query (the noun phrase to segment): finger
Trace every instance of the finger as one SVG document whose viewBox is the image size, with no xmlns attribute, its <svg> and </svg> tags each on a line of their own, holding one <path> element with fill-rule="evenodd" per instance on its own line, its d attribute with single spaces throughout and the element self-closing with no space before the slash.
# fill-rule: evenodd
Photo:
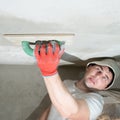
<svg viewBox="0 0 120 120">
<path fill-rule="evenodd" d="M 42 46 L 44 43 L 45 48 L 45 52 L 47 56 L 48 50 L 48 45 L 49 41 L 42 41 Z"/>
<path fill-rule="evenodd" d="M 47 55 L 49 56 L 53 56 L 53 48 L 51 43 L 49 41 L 48 46 Z"/>
<path fill-rule="evenodd" d="M 40 56 L 38 51 L 39 49 L 39 45 L 38 44 L 35 46 L 34 53 L 37 59 L 39 59 Z"/>
<path fill-rule="evenodd" d="M 64 54 L 65 48 L 65 44 L 62 44 L 60 47 L 59 58 Z"/>
<path fill-rule="evenodd" d="M 57 43 L 55 46 L 55 50 L 54 54 L 55 56 L 59 55 L 60 49 L 59 45 Z"/>
<path fill-rule="evenodd" d="M 45 46 L 45 53 L 47 56 L 48 52 L 48 43 L 46 43 Z"/>
<path fill-rule="evenodd" d="M 52 53 L 54 54 L 56 47 L 56 42 L 57 41 L 53 40 L 50 42 L 52 46 Z"/>
<path fill-rule="evenodd" d="M 42 44 L 40 50 L 40 54 L 41 58 L 46 57 L 46 44 Z"/>
<path fill-rule="evenodd" d="M 38 52 L 40 56 L 40 50 L 42 45 L 42 41 L 41 41 L 38 43 L 39 47 Z"/>
<path fill-rule="evenodd" d="M 61 49 L 63 50 L 60 50 L 59 54 L 59 58 L 61 58 L 61 57 L 64 53 L 65 49 Z"/>
<path fill-rule="evenodd" d="M 42 43 L 42 41 L 38 40 L 36 41 L 36 45 L 39 45 L 38 52 L 40 56 L 40 51 Z"/>
</svg>

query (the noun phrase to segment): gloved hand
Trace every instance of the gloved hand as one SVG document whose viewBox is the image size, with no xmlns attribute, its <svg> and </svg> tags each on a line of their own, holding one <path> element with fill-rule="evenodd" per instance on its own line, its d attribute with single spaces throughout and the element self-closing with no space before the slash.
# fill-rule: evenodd
<svg viewBox="0 0 120 120">
<path fill-rule="evenodd" d="M 36 44 L 34 52 L 37 62 L 38 66 L 40 69 L 43 76 L 51 76 L 57 73 L 57 69 L 60 59 L 64 52 L 64 48 L 63 45 L 61 45 L 57 42 L 53 40 L 54 41 L 40 41 Z"/>
</svg>

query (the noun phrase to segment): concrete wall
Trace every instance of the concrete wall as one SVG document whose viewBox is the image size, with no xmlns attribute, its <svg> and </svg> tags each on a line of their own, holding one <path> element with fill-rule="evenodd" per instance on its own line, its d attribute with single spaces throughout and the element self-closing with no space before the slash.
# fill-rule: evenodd
<svg viewBox="0 0 120 120">
<path fill-rule="evenodd" d="M 25 120 L 25 118 L 29 116 L 38 105 L 39 104 L 46 93 L 46 89 L 45 88 L 44 83 L 40 74 L 39 71 L 36 66 L 26 66 L 4 65 L 0 65 L 0 119 L 3 120 L 8 120 L 6 119 L 13 120 Z"/>
<path fill-rule="evenodd" d="M 33 116 L 32 114 L 37 112 L 38 111 L 37 115 L 38 117 L 39 111 L 37 109 L 39 106 L 42 100 L 46 94 L 47 93 L 46 88 L 44 84 L 43 79 L 40 73 L 38 68 L 34 65 L 0 65 L 0 120 L 29 120 L 27 119 L 32 120 L 36 117 L 35 113 Z M 80 74 L 80 69 L 79 67 L 65 66 L 59 68 L 59 72 L 62 79 L 78 79 Z"/>
</svg>

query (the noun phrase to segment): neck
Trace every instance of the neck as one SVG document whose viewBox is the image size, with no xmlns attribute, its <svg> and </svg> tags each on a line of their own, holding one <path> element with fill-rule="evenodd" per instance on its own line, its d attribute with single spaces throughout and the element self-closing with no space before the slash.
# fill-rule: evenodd
<svg viewBox="0 0 120 120">
<path fill-rule="evenodd" d="M 80 79 L 82 80 L 79 80 L 75 83 L 76 87 L 83 91 L 87 93 L 90 92 L 94 92 L 86 86 L 84 82 L 84 79 Z"/>
</svg>

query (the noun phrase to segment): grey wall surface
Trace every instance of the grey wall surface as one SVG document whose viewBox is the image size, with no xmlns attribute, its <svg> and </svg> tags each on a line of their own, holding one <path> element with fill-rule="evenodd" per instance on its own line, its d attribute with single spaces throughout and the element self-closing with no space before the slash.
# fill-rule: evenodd
<svg viewBox="0 0 120 120">
<path fill-rule="evenodd" d="M 44 83 L 40 74 L 39 69 L 35 66 L 26 66 L 4 65 L 0 65 L 0 120 L 8 120 L 6 119 L 13 120 L 25 120 L 25 118 L 29 116 L 38 105 L 39 104 L 46 93 L 46 89 L 45 88 Z"/>
<path fill-rule="evenodd" d="M 30 117 L 33 112 L 37 112 L 36 110 L 44 97 L 46 94 L 47 93 L 46 88 L 39 70 L 36 65 L 0 65 L 0 120 L 25 120 L 29 118 L 30 120 Z M 80 67 L 64 66 L 59 68 L 59 73 L 62 79 L 62 80 L 67 79 L 78 79 L 80 74 Z M 31 120 L 34 118 L 32 116 L 32 118 Z M 35 114 L 34 117 L 36 117 Z M 38 116 L 39 112 L 37 115 Z"/>
</svg>

